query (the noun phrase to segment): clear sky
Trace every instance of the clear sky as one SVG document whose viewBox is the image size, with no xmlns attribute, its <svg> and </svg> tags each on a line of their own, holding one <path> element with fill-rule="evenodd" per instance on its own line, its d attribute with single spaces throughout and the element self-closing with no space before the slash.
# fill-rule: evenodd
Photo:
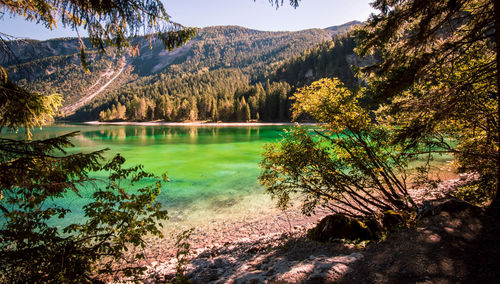
<svg viewBox="0 0 500 284">
<path fill-rule="evenodd" d="M 201 27 L 220 25 L 236 25 L 259 30 L 271 31 L 298 30 L 312 28 L 324 28 L 330 26 L 339 25 L 354 20 L 365 21 L 374 11 L 369 4 L 372 0 L 302 0 L 298 8 L 294 9 L 288 5 L 288 0 L 284 1 L 285 5 L 277 10 L 269 4 L 268 0 L 162 0 L 165 5 L 167 11 L 173 20 L 186 26 Z M 22 38 L 45 39 L 59 37 L 73 37 L 77 35 L 73 30 L 59 28 L 53 31 L 47 30 L 42 26 L 35 23 L 26 23 L 22 17 L 13 18 L 5 14 L 0 22 L 0 32 Z"/>
</svg>

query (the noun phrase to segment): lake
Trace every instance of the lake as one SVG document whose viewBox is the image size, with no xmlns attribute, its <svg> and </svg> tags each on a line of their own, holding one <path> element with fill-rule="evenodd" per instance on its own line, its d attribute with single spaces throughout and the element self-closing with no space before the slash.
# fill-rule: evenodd
<svg viewBox="0 0 500 284">
<path fill-rule="evenodd" d="M 231 216 L 235 218 L 256 214 L 261 210 L 275 206 L 258 182 L 260 155 L 264 144 L 278 141 L 285 130 L 294 126 L 223 127 L 188 127 L 154 126 L 96 125 L 72 124 L 57 124 L 34 131 L 34 139 L 48 138 L 78 130 L 82 133 L 72 140 L 76 146 L 70 152 L 89 152 L 105 148 L 109 148 L 105 155 L 108 159 L 118 153 L 127 159 L 126 165 L 144 164 L 145 170 L 160 175 L 166 171 L 170 180 L 157 199 L 169 210 L 170 222 L 181 224 L 183 227 Z M 83 200 L 72 194 L 57 202 L 67 203 L 73 211 L 69 219 L 77 218 L 82 215 L 81 207 L 87 202 L 86 198 L 90 196 L 92 190 L 82 190 Z M 100 177 L 98 173 L 95 177 Z"/>
<path fill-rule="evenodd" d="M 259 165 L 264 144 L 279 141 L 285 130 L 295 126 L 216 127 L 194 126 L 162 126 L 57 124 L 34 131 L 34 138 L 39 139 L 52 137 L 79 130 L 81 134 L 73 139 L 75 146 L 70 152 L 89 152 L 105 148 L 109 148 L 105 155 L 108 159 L 118 153 L 127 159 L 126 165 L 143 164 L 146 170 L 160 176 L 166 171 L 170 180 L 157 199 L 169 210 L 170 222 L 169 228 L 186 228 L 224 221 L 240 222 L 256 216 L 269 215 L 269 211 L 274 209 L 274 203 L 257 180 L 260 172 Z M 92 189 L 82 189 L 80 193 L 85 198 L 80 198 L 71 193 L 56 202 L 68 205 L 73 211 L 64 222 L 68 223 L 82 217 L 82 206 L 87 203 L 92 193 Z M 434 163 L 439 169 L 449 164 L 450 156 L 435 158 Z M 93 175 L 98 178 L 106 178 L 102 173 Z"/>
</svg>

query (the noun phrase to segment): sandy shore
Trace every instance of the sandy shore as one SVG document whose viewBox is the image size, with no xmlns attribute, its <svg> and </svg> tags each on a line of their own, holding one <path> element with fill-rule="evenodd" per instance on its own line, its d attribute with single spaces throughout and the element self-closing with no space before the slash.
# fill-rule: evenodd
<svg viewBox="0 0 500 284">
<path fill-rule="evenodd" d="M 175 122 L 153 121 L 144 122 L 132 121 L 108 122 L 92 121 L 87 122 L 83 122 L 86 124 L 93 125 L 126 125 L 149 126 L 182 126 L 189 127 L 196 126 L 219 127 L 241 127 L 264 126 L 289 126 L 293 125 L 310 126 L 317 125 L 317 123 L 304 123 L 282 122 L 277 123 L 259 122 L 206 122 L 202 121 L 190 122 Z"/>
</svg>

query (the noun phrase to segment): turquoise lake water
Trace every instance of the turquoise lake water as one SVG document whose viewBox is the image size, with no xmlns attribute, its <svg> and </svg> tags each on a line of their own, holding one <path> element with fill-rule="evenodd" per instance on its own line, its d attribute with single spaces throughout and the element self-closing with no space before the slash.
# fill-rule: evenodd
<svg viewBox="0 0 500 284">
<path fill-rule="evenodd" d="M 69 152 L 90 152 L 105 148 L 111 149 L 105 153 L 105 157 L 110 158 L 118 153 L 125 157 L 129 166 L 140 164 L 144 165 L 145 170 L 160 176 L 165 171 L 170 180 L 163 189 L 158 199 L 169 211 L 170 222 L 185 227 L 202 224 L 216 220 L 243 220 L 249 216 L 263 215 L 274 207 L 274 203 L 258 183 L 259 165 L 264 144 L 279 141 L 285 130 L 295 126 L 224 127 L 163 126 L 86 125 L 82 124 L 58 124 L 34 131 L 34 139 L 43 139 L 79 130 L 81 134 L 73 139 L 75 146 Z M 88 203 L 93 190 L 89 188 L 84 188 L 79 191 L 83 198 L 77 197 L 74 193 L 70 193 L 64 198 L 56 200 L 73 210 L 61 224 L 71 223 L 83 216 L 82 206 Z M 439 168 L 448 166 L 451 156 L 442 156 L 435 159 L 433 163 Z M 106 178 L 102 172 L 92 176 L 98 178 Z M 145 180 L 151 183 L 155 180 Z"/>
<path fill-rule="evenodd" d="M 225 127 L 181 127 L 163 126 L 81 125 L 60 124 L 45 127 L 41 130 L 34 131 L 34 139 L 43 139 L 79 130 L 81 134 L 73 139 L 75 146 L 70 152 L 89 152 L 105 148 L 109 148 L 105 155 L 108 159 L 118 153 L 127 159 L 126 165 L 142 164 L 147 171 L 160 175 L 166 171 L 170 180 L 157 199 L 171 212 L 170 216 L 172 221 L 186 222 L 205 221 L 218 215 L 249 213 L 255 207 L 263 206 L 274 207 L 273 203 L 258 183 L 259 165 L 263 144 L 278 141 L 285 130 L 294 126 Z M 83 188 L 80 193 L 84 198 L 80 198 L 70 193 L 66 198 L 56 201 L 67 204 L 73 211 L 69 219 L 79 218 L 82 213 L 81 208 L 87 202 L 92 190 Z M 100 178 L 105 176 L 93 175 Z"/>
</svg>

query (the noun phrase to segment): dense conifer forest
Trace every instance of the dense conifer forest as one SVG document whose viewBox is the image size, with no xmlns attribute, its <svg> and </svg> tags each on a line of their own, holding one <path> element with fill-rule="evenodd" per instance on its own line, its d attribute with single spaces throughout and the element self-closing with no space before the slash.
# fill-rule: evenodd
<svg viewBox="0 0 500 284">
<path fill-rule="evenodd" d="M 143 121 L 148 120 L 183 121 L 205 120 L 214 121 L 290 121 L 291 95 L 296 88 L 316 79 L 328 76 L 337 76 L 348 86 L 353 88 L 358 84 L 350 65 L 360 63 L 353 51 L 355 43 L 353 37 L 341 34 L 358 23 L 352 22 L 343 26 L 294 32 L 263 32 L 235 26 L 216 26 L 199 30 L 196 37 L 186 45 L 172 52 L 165 51 L 159 42 L 146 42 L 137 40 L 137 54 L 125 54 L 111 49 L 103 55 L 92 51 L 88 52 L 89 72 L 84 72 L 80 66 L 77 52 L 75 39 L 60 39 L 34 43 L 42 47 L 33 52 L 36 60 L 21 57 L 21 62 L 8 62 L 9 70 L 17 75 L 13 78 L 21 85 L 40 92 L 52 91 L 63 95 L 65 107 L 75 103 L 93 88 L 101 86 L 122 68 L 123 72 L 97 96 L 87 104 L 73 112 L 59 112 L 59 119 L 78 121 L 100 120 L 104 121 L 131 120 Z"/>
</svg>

